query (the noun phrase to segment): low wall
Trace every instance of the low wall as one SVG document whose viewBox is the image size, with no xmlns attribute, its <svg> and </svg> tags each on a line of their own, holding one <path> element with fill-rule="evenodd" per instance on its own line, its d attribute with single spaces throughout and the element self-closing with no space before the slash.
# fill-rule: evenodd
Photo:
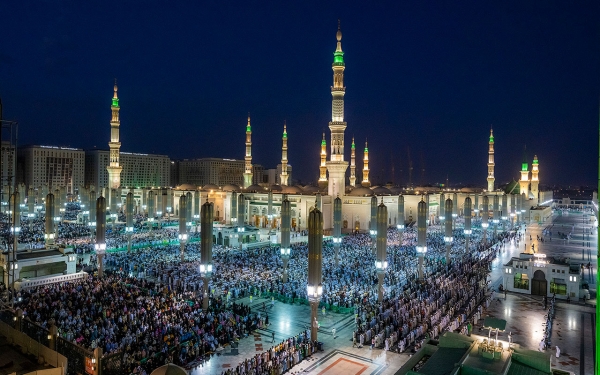
<svg viewBox="0 0 600 375">
<path fill-rule="evenodd" d="M 88 275 L 86 272 L 81 271 L 81 272 L 71 274 L 54 276 L 33 279 L 31 280 L 24 279 L 24 280 L 15 282 L 15 288 L 18 292 L 23 289 L 29 289 L 37 286 L 50 284 L 55 283 L 68 281 L 72 281 L 84 278 Z"/>
<path fill-rule="evenodd" d="M 0 334 L 7 337 L 9 344 L 20 347 L 23 352 L 30 354 L 36 357 L 42 356 L 45 362 L 54 367 L 59 368 L 66 368 L 68 362 L 66 357 L 58 353 L 39 343 L 25 334 L 11 327 L 7 324 L 1 321 L 0 322 Z M 46 373 L 49 374 L 63 374 L 62 369 L 58 369 L 62 372 L 54 373 Z M 38 371 L 39 374 L 47 374 Z"/>
</svg>

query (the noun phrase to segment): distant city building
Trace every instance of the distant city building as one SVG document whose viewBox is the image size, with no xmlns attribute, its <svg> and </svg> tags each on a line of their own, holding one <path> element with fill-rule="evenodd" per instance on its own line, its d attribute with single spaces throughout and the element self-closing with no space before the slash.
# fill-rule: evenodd
<svg viewBox="0 0 600 375">
<path fill-rule="evenodd" d="M 169 186 L 174 187 L 180 185 L 179 170 L 179 161 L 171 160 L 170 169 L 170 182 Z"/>
<path fill-rule="evenodd" d="M 43 185 L 47 185 L 52 189 L 59 188 L 65 186 L 68 193 L 73 193 L 78 187 L 83 185 L 85 178 L 85 153 L 82 149 L 65 147 L 38 145 L 31 145 L 18 148 L 18 178 L 17 183 L 23 183 L 28 187 L 38 188 Z"/>
<path fill-rule="evenodd" d="M 178 161 L 178 184 L 190 184 L 199 186 L 203 186 L 209 184 L 220 186 L 228 184 L 233 184 L 239 186 L 243 186 L 245 182 L 244 177 L 246 170 L 246 161 L 242 160 L 218 158 L 202 158 L 200 159 L 186 159 Z M 256 184 L 261 182 L 261 178 L 263 174 L 263 166 L 254 164 L 252 167 L 252 183 Z"/>
<path fill-rule="evenodd" d="M 170 186 L 170 179 L 171 163 L 169 157 L 164 155 L 137 153 L 119 152 L 119 164 L 122 171 L 120 174 L 120 186 L 125 187 L 163 187 Z M 110 150 L 85 150 L 85 185 L 88 186 L 92 185 L 97 188 L 109 187 L 109 173 L 107 169 L 109 165 Z"/>
<path fill-rule="evenodd" d="M 264 170 L 262 174 L 262 179 L 260 182 L 263 184 L 274 185 L 274 184 L 278 185 L 282 185 L 281 181 L 282 169 L 282 164 L 277 164 L 277 168 L 269 169 Z M 291 185 L 292 177 L 292 166 L 287 163 L 287 170 L 288 184 Z"/>
</svg>

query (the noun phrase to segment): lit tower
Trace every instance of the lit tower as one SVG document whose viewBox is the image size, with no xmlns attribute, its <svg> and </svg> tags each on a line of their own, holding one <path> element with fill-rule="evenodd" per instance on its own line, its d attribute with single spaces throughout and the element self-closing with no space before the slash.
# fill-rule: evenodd
<svg viewBox="0 0 600 375">
<path fill-rule="evenodd" d="M 364 155 L 363 160 L 363 180 L 361 184 L 364 187 L 370 187 L 369 174 L 369 170 L 368 143 L 369 142 L 365 141 Z"/>
<path fill-rule="evenodd" d="M 287 146 L 287 135 L 286 124 L 284 121 L 284 128 L 282 138 L 282 153 L 281 166 L 280 185 L 284 186 L 288 185 L 288 171 L 287 162 L 288 164 L 287 151 L 288 147 Z"/>
<path fill-rule="evenodd" d="M 109 183 L 109 188 L 114 189 L 120 187 L 120 177 L 122 170 L 122 168 L 119 163 L 120 148 L 121 144 L 119 140 L 119 130 L 120 126 L 119 113 L 120 108 L 117 93 L 118 88 L 115 79 L 114 92 L 111 108 L 112 114 L 112 118 L 110 123 L 111 127 L 111 139 L 109 143 L 110 155 L 110 161 L 107 167 Z"/>
<path fill-rule="evenodd" d="M 495 180 L 494 173 L 494 169 L 495 165 L 494 160 L 494 142 L 493 129 L 490 129 L 489 145 L 488 156 L 488 175 L 487 179 L 488 185 L 488 191 L 494 191 L 494 184 Z"/>
<path fill-rule="evenodd" d="M 246 130 L 246 141 L 245 145 L 246 145 L 245 161 L 244 184 L 244 189 L 252 185 L 253 176 L 252 165 L 252 160 L 251 145 L 252 147 L 251 136 L 252 134 L 250 120 L 250 115 L 248 115 L 248 120 Z"/>
<path fill-rule="evenodd" d="M 351 153 L 350 174 L 350 185 L 353 187 L 357 186 L 356 185 L 356 164 L 355 151 L 355 147 L 354 136 L 352 139 L 351 149 Z"/>
<path fill-rule="evenodd" d="M 327 155 L 326 148 L 326 144 L 325 133 L 323 133 L 323 137 L 321 143 L 321 152 L 320 156 L 321 160 L 320 165 L 320 177 L 318 181 L 319 188 L 323 188 L 327 187 L 327 172 L 326 159 Z"/>
<path fill-rule="evenodd" d="M 529 194 L 529 175 L 528 164 L 524 154 L 524 157 L 521 170 L 521 177 L 519 181 L 520 188 L 520 192 L 521 194 L 525 194 L 526 199 L 528 198 Z"/>
<path fill-rule="evenodd" d="M 423 197 L 418 204 L 417 211 L 417 226 L 418 230 L 417 235 L 417 243 L 416 250 L 418 258 L 418 279 L 423 281 L 424 275 L 424 257 L 427 251 L 426 240 L 426 214 L 427 210 L 425 200 L 424 202 Z"/>
<path fill-rule="evenodd" d="M 345 174 L 348 166 L 348 162 L 344 161 L 344 132 L 347 125 L 344 119 L 344 101 L 345 89 L 343 80 L 345 65 L 341 43 L 342 35 L 338 20 L 338 30 L 336 35 L 337 41 L 337 47 L 334 53 L 334 61 L 332 65 L 333 75 L 333 86 L 331 87 L 332 101 L 332 119 L 329 123 L 329 127 L 331 134 L 331 150 L 330 161 L 326 163 L 330 181 L 328 187 L 328 194 L 333 197 L 336 196 L 343 196 L 345 193 Z"/>
<path fill-rule="evenodd" d="M 531 181 L 531 192 L 536 200 L 538 200 L 539 186 L 539 178 L 538 176 L 539 172 L 539 168 L 537 155 L 534 155 L 533 164 L 532 162 Z"/>
<path fill-rule="evenodd" d="M 377 209 L 377 215 L 376 219 L 377 223 L 376 256 L 376 270 L 378 278 L 378 301 L 381 303 L 383 299 L 383 282 L 388 264 L 387 259 L 387 221 L 388 217 L 387 212 L 387 207 L 384 205 L 383 200 Z"/>
</svg>

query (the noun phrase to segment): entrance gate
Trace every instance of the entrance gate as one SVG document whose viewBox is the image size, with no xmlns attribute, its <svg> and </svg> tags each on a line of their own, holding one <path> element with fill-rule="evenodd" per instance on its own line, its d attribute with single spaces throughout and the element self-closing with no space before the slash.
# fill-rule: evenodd
<svg viewBox="0 0 600 375">
<path fill-rule="evenodd" d="M 540 270 L 538 270 L 534 272 L 532 283 L 532 289 L 531 294 L 533 295 L 546 296 L 547 294 L 547 280 L 546 280 L 544 272 Z"/>
</svg>

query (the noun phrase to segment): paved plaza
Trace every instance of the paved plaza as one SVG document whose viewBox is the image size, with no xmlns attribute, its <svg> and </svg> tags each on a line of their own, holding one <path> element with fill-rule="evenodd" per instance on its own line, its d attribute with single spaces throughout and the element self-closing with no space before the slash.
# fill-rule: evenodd
<svg viewBox="0 0 600 375">
<path fill-rule="evenodd" d="M 324 349 L 291 369 L 289 373 L 322 374 L 395 374 L 411 355 L 410 351 L 400 354 L 379 349 L 371 350 L 367 344 L 361 349 L 352 346 L 352 333 L 355 328 L 353 316 L 328 312 L 323 316 L 319 310 L 320 327 L 318 340 L 324 342 Z M 551 349 L 546 350 L 552 354 L 552 365 L 582 375 L 592 373 L 595 347 L 595 281 L 594 276 L 597 269 L 597 259 L 585 257 L 592 263 L 585 280 L 590 283 L 592 298 L 586 305 L 583 301 L 574 301 L 570 304 L 558 300 L 552 331 Z M 218 354 L 213 355 L 210 360 L 192 370 L 191 375 L 219 374 L 226 369 L 233 368 L 245 359 L 267 350 L 288 337 L 296 335 L 309 325 L 310 309 L 305 305 L 293 305 L 276 302 L 271 309 L 270 299 L 255 299 L 251 305 L 253 310 L 269 316 L 269 326 L 264 329 L 259 329 L 252 335 L 239 341 L 238 348 L 227 347 Z M 500 251 L 490 273 L 491 286 L 497 291 L 502 281 L 503 265 L 533 243 L 538 251 L 549 256 L 568 257 L 580 262 L 582 250 L 596 249 L 597 243 L 597 231 L 584 221 L 582 213 L 570 213 L 566 215 L 553 214 L 552 220 L 541 225 L 531 224 L 527 226 L 526 244 L 516 248 L 513 244 Z M 544 307 L 542 297 L 511 293 L 504 294 L 495 292 L 493 301 L 483 315 L 507 320 L 506 332 L 498 334 L 500 339 L 507 340 L 508 331 L 512 333 L 513 346 L 539 351 L 539 344 L 543 336 L 546 311 Z M 549 235 L 545 236 L 544 242 L 537 240 L 545 227 L 552 232 L 552 242 Z M 558 240 L 558 231 L 572 233 L 571 240 Z M 475 327 L 473 333 L 475 337 L 489 335 L 485 329 Z M 561 349 L 560 357 L 556 358 L 556 345 Z M 335 326 L 337 338 L 333 339 L 332 330 Z M 251 302 L 246 298 L 238 301 L 247 304 Z M 275 344 L 272 337 L 275 333 Z M 262 309 L 265 303 L 266 311 Z"/>
</svg>

